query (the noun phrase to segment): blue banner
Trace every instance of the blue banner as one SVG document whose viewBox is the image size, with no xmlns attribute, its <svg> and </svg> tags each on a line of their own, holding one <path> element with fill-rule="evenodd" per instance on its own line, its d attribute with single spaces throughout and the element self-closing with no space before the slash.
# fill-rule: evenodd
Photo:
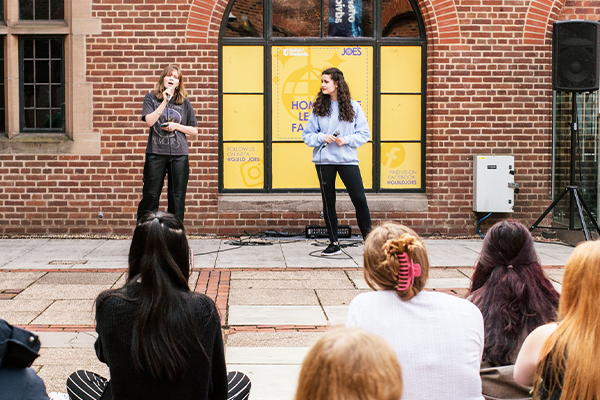
<svg viewBox="0 0 600 400">
<path fill-rule="evenodd" d="M 329 0 L 329 23 L 328 36 L 347 37 L 361 37 L 362 35 L 361 19 L 362 13 L 362 0 Z"/>
</svg>

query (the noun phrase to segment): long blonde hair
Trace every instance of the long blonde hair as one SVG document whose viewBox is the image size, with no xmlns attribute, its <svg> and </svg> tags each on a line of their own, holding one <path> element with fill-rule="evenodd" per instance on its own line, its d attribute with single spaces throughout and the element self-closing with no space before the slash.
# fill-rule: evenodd
<svg viewBox="0 0 600 400">
<path fill-rule="evenodd" d="M 399 400 L 402 393 L 402 379 L 400 365 L 392 348 L 383 338 L 358 328 L 337 328 L 324 334 L 311 349 L 303 362 L 297 390 L 295 400 Z"/>
<path fill-rule="evenodd" d="M 395 290 L 400 298 L 405 301 L 411 299 L 423 290 L 428 279 L 429 265 L 427 253 L 423 243 L 417 234 L 411 228 L 392 222 L 387 222 L 375 228 L 370 232 L 365 241 L 363 262 L 364 266 L 364 277 L 367 284 L 374 290 Z M 403 291 L 397 291 L 399 268 L 400 266 L 398 256 L 403 253 L 407 253 L 408 257 L 415 263 L 420 264 L 421 270 L 421 275 L 414 278 L 413 284 L 407 289 Z"/>
<path fill-rule="evenodd" d="M 600 241 L 591 241 L 578 245 L 569 258 L 566 264 L 558 310 L 559 319 L 557 328 L 544 343 L 534 378 L 534 398 L 537 398 L 543 384 L 540 377 L 553 377 L 550 381 L 558 382 L 558 387 L 544 387 L 551 393 L 558 389 L 562 390 L 560 400 L 573 399 L 600 400 L 600 366 L 597 361 L 600 350 Z M 562 375 L 562 384 L 559 382 Z"/>
</svg>

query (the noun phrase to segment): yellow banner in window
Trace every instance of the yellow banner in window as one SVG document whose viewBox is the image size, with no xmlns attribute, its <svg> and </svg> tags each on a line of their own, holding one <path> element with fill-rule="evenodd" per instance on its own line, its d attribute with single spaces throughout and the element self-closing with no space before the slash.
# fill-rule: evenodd
<svg viewBox="0 0 600 400">
<path fill-rule="evenodd" d="M 341 70 L 350 88 L 352 99 L 359 101 L 372 130 L 373 65 L 373 47 L 357 46 L 352 47 L 336 46 L 272 46 L 272 141 L 294 141 L 301 140 L 302 132 L 312 109 L 312 103 L 320 89 L 320 81 L 321 73 L 325 68 L 335 67 Z"/>
<path fill-rule="evenodd" d="M 262 189 L 264 186 L 264 166 L 263 147 L 262 143 L 244 143 L 239 142 L 235 143 L 223 143 L 223 184 L 226 189 Z"/>
<path fill-rule="evenodd" d="M 380 187 L 390 189 L 421 189 L 421 143 L 383 143 L 381 146 L 381 174 Z"/>
</svg>

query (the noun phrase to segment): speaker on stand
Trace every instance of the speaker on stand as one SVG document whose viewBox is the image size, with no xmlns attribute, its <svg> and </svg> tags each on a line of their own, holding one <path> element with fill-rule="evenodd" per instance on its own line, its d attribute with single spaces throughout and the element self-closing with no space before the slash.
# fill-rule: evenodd
<svg viewBox="0 0 600 400">
<path fill-rule="evenodd" d="M 570 161 L 570 183 L 531 227 L 530 231 L 540 228 L 562 229 L 555 227 L 542 227 L 538 225 L 566 194 L 570 192 L 570 202 L 569 225 L 567 230 L 582 230 L 587 241 L 591 239 L 584 217 L 583 210 L 587 214 L 598 234 L 600 235 L 600 229 L 584 200 L 579 189 L 575 184 L 576 179 L 577 136 L 578 128 L 577 93 L 595 91 L 599 90 L 599 77 L 598 69 L 600 65 L 599 51 L 600 35 L 600 23 L 593 21 L 561 21 L 555 23 L 553 29 L 553 90 L 571 92 L 572 104 L 572 120 L 570 124 L 571 136 Z M 575 229 L 575 212 L 579 215 L 582 229 Z"/>
</svg>

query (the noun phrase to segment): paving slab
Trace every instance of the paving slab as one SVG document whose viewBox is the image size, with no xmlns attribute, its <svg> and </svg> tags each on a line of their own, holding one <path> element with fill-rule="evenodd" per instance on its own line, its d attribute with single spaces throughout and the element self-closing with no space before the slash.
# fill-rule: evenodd
<svg viewBox="0 0 600 400">
<path fill-rule="evenodd" d="M 338 255 L 327 257 L 320 256 L 320 252 L 325 249 L 325 246 L 313 246 L 312 243 L 298 242 L 288 244 L 281 246 L 285 256 L 285 263 L 288 268 L 355 268 L 359 267 L 356 261 L 343 253 Z"/>
<path fill-rule="evenodd" d="M 281 247 L 278 243 L 273 245 L 253 246 L 243 246 L 238 249 L 230 251 L 219 251 L 217 258 L 216 265 L 220 268 L 285 268 L 285 262 Z"/>
<path fill-rule="evenodd" d="M 354 286 L 349 279 L 332 280 L 251 280 L 231 280 L 230 286 L 231 290 L 246 289 L 354 289 Z"/>
<path fill-rule="evenodd" d="M 269 326 L 286 325 L 326 325 L 327 321 L 321 307 L 317 306 L 253 306 L 234 305 L 229 306 L 228 325 L 265 325 Z"/>
<path fill-rule="evenodd" d="M 44 272 L 0 272 L 0 290 L 13 289 L 25 289 L 36 281 L 46 273 Z"/>
<path fill-rule="evenodd" d="M 323 306 L 324 309 L 327 316 L 329 325 L 344 326 L 347 318 L 348 306 Z"/>
<path fill-rule="evenodd" d="M 317 270 L 309 271 L 299 271 L 296 270 L 292 271 L 231 271 L 231 280 L 309 280 L 311 281 L 318 280 L 347 279 L 346 271 L 321 271 Z"/>
<path fill-rule="evenodd" d="M 39 336 L 40 342 L 43 348 L 75 348 L 94 349 L 94 344 L 98 335 L 96 332 L 71 332 L 67 331 L 59 332 L 55 332 L 39 331 L 41 332 L 31 331 Z"/>
<path fill-rule="evenodd" d="M 226 360 L 227 364 L 245 364 L 262 365 L 260 364 L 273 365 L 301 364 L 309 350 L 309 347 L 229 347 L 226 352 Z"/>
<path fill-rule="evenodd" d="M 39 279 L 35 284 L 46 285 L 97 285 L 110 287 L 113 286 L 123 273 L 119 272 L 104 273 L 88 272 L 49 272 Z"/>
<path fill-rule="evenodd" d="M 226 341 L 227 349 L 234 347 L 268 347 L 277 346 L 278 348 L 285 347 L 311 347 L 325 332 L 308 332 L 286 331 L 280 331 L 276 332 L 270 331 L 262 331 L 260 332 L 238 332 L 226 335 Z"/>
<path fill-rule="evenodd" d="M 251 400 L 292 400 L 294 398 L 301 369 L 301 365 L 261 365 L 239 364 L 228 364 L 228 371 L 236 370 L 245 373 L 250 379 L 252 383 L 252 387 L 249 398 Z"/>
<path fill-rule="evenodd" d="M 370 291 L 371 290 L 345 289 L 337 290 L 321 289 L 316 290 L 318 298 L 320 304 L 324 306 L 345 305 L 349 305 L 353 298 L 357 296 L 358 294 Z"/>
<path fill-rule="evenodd" d="M 228 303 L 230 305 L 312 305 L 319 306 L 319 301 L 313 289 L 267 289 L 257 288 L 255 289 L 243 289 L 231 290 Z"/>
<path fill-rule="evenodd" d="M 562 269 L 545 269 L 544 271 L 546 275 L 550 279 L 558 283 L 562 284 L 564 275 L 564 269 L 560 268 Z"/>
<path fill-rule="evenodd" d="M 471 282 L 469 278 L 434 278 L 428 280 L 425 287 L 427 289 L 442 289 L 447 288 L 451 289 L 458 288 L 469 288 Z"/>
<path fill-rule="evenodd" d="M 40 315 L 34 319 L 31 323 L 37 325 L 57 325 L 61 326 L 68 325 L 95 325 L 95 319 L 94 302 L 89 300 L 56 300 L 45 310 Z"/>
<path fill-rule="evenodd" d="M 218 254 L 224 240 L 216 239 L 189 239 L 188 243 L 194 254 L 194 268 L 214 268 L 216 265 L 216 261 Z M 224 246 L 223 250 L 230 247 Z"/>
<path fill-rule="evenodd" d="M 111 288 L 112 285 L 97 285 L 91 284 L 87 285 L 79 284 L 61 284 L 49 285 L 37 284 L 29 287 L 17 295 L 15 298 L 20 300 L 27 299 L 46 299 L 67 300 L 86 299 L 93 300 L 103 291 Z"/>
<path fill-rule="evenodd" d="M 45 243 L 49 241 L 49 239 L 0 239 L 0 247 L 2 250 L 0 253 L 0 267 L 4 266 L 8 263 L 20 257 L 22 257 L 33 251 Z"/>
<path fill-rule="evenodd" d="M 431 267 L 464 266 L 474 266 L 482 246 L 483 240 L 440 240 L 426 239 L 423 241 L 427 252 Z"/>
</svg>

